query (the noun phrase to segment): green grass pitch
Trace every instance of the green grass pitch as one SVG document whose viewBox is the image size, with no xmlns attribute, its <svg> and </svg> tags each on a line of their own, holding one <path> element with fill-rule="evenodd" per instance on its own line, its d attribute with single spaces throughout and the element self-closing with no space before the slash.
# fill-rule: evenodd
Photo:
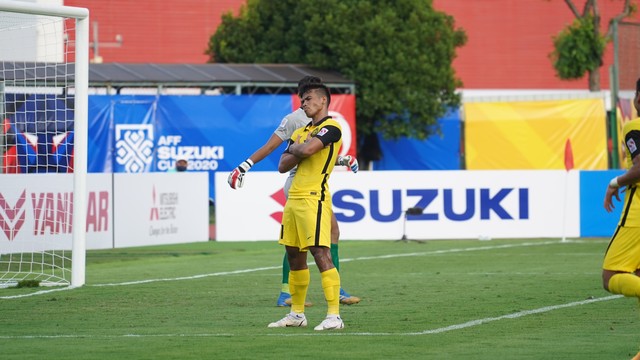
<svg viewBox="0 0 640 360">
<path fill-rule="evenodd" d="M 311 264 L 311 282 L 308 298 L 315 305 L 307 310 L 308 328 L 268 329 L 267 324 L 284 316 L 288 310 L 274 306 L 280 287 L 283 248 L 274 242 L 204 243 L 87 252 L 87 285 L 78 289 L 52 291 L 48 288 L 0 289 L 0 358 L 5 359 L 287 359 L 295 357 L 317 359 L 630 359 L 640 348 L 640 328 L 637 300 L 610 295 L 601 288 L 600 267 L 608 239 L 563 240 L 555 239 L 512 240 L 441 240 L 422 243 L 383 241 L 342 241 L 340 245 L 342 287 L 363 299 L 360 304 L 340 307 L 346 328 L 335 332 L 317 332 L 312 329 L 324 318 L 326 310 L 316 266 Z"/>
</svg>

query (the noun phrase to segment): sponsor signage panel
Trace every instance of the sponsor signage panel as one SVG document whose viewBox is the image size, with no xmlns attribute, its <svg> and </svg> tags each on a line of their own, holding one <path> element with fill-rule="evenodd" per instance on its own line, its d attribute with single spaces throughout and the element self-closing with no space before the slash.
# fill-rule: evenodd
<svg viewBox="0 0 640 360">
<path fill-rule="evenodd" d="M 513 171 L 387 171 L 350 173 L 338 172 L 332 174 L 330 182 L 332 193 L 333 208 L 339 222 L 342 239 L 364 239 L 399 240 L 405 231 L 409 239 L 523 238 L 579 236 L 579 180 L 577 171 L 537 170 Z M 226 174 L 216 174 L 216 239 L 220 241 L 278 240 L 282 212 L 285 200 L 282 188 L 287 175 L 273 172 L 254 172 L 247 175 L 243 189 L 231 190 L 226 182 Z M 406 209 L 419 207 L 423 209 L 422 215 L 410 215 L 405 218 Z"/>
<path fill-rule="evenodd" d="M 0 252 L 30 252 L 37 249 L 58 250 L 71 250 L 72 242 L 73 174 L 60 173 L 22 175 L 18 174 L 0 175 L 0 240 Z M 110 174 L 88 174 L 87 215 L 87 249 L 100 249 L 112 247 L 112 233 L 113 229 L 112 212 L 112 190 Z"/>
<path fill-rule="evenodd" d="M 114 174 L 114 198 L 115 208 L 114 219 L 117 225 L 115 228 L 114 247 L 119 248 L 124 247 L 208 241 L 208 223 L 209 219 L 208 192 L 208 172 L 177 172 L 175 173 L 166 173 Z"/>
</svg>

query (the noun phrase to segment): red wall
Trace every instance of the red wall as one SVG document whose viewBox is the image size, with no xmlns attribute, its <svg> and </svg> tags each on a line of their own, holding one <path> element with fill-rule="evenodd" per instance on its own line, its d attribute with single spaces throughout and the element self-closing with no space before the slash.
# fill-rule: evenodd
<svg viewBox="0 0 640 360">
<path fill-rule="evenodd" d="M 457 26 L 466 30 L 468 43 L 459 50 L 454 66 L 466 89 L 587 89 L 587 80 L 561 81 L 556 77 L 549 57 L 552 47 L 552 37 L 575 18 L 563 0 L 433 0 L 435 8 L 454 16 Z M 91 19 L 99 22 L 99 42 L 113 42 L 116 34 L 121 34 L 125 43 L 119 48 L 100 47 L 99 52 L 104 62 L 151 63 L 205 63 L 208 57 L 204 54 L 210 37 L 220 22 L 220 16 L 229 10 L 235 13 L 246 0 L 93 0 L 65 0 L 65 5 L 88 7 L 91 13 Z M 600 0 L 599 4 L 602 16 L 603 32 L 610 18 L 621 11 L 624 0 Z M 611 45 L 608 45 L 604 65 L 600 71 L 602 89 L 609 88 L 608 68 L 612 62 Z M 581 10 L 585 0 L 574 0 Z"/>
<path fill-rule="evenodd" d="M 475 89 L 588 89 L 587 77 L 574 81 L 561 81 L 555 75 L 549 55 L 553 51 L 552 36 L 557 35 L 563 28 L 574 20 L 574 16 L 563 0 L 480 0 L 476 1 L 464 0 L 434 0 L 434 7 L 455 17 L 456 27 L 461 27 L 466 31 L 468 38 L 467 44 L 459 50 L 454 65 L 458 75 L 464 81 L 464 88 Z M 601 28 L 606 33 L 608 23 L 611 18 L 621 12 L 623 5 L 623 0 L 602 0 L 598 2 L 601 13 Z M 602 89 L 609 89 L 609 67 L 612 63 L 612 45 L 608 44 L 603 65 L 600 71 Z M 574 0 L 579 10 L 583 8 L 585 0 Z"/>
<path fill-rule="evenodd" d="M 114 42 L 116 33 L 122 35 L 123 41 L 122 47 L 99 47 L 99 54 L 105 62 L 140 63 L 206 63 L 207 57 L 204 53 L 207 48 L 209 39 L 219 24 L 221 15 L 231 10 L 235 13 L 246 0 L 100 0 L 64 0 L 64 5 L 89 8 L 91 22 L 97 21 L 99 25 L 99 43 Z M 89 39 L 93 39 L 93 27 Z M 93 58 L 92 52 L 89 58 Z"/>
</svg>

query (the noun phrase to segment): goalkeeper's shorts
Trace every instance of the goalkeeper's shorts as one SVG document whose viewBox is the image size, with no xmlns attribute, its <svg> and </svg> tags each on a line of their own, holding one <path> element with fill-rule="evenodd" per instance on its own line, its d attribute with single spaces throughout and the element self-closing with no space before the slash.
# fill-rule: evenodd
<svg viewBox="0 0 640 360">
<path fill-rule="evenodd" d="M 606 252 L 603 264 L 603 269 L 606 270 L 626 272 L 634 272 L 640 268 L 640 227 L 618 227 L 612 239 Z"/>
<path fill-rule="evenodd" d="M 283 216 L 279 243 L 288 246 L 297 247 L 302 251 L 306 251 L 309 246 L 316 246 L 331 247 L 331 228 L 332 206 L 331 201 L 320 201 L 316 199 L 296 198 L 298 199 L 288 199 L 285 205 Z"/>
</svg>

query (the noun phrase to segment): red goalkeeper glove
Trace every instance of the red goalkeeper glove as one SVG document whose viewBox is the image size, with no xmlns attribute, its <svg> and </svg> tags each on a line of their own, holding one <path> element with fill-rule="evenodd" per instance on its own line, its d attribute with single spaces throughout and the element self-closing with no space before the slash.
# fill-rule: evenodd
<svg viewBox="0 0 640 360">
<path fill-rule="evenodd" d="M 338 163 L 341 165 L 349 167 L 350 169 L 353 173 L 357 173 L 359 169 L 359 165 L 357 160 L 356 158 L 349 155 L 343 157 L 341 156 L 338 157 Z"/>
<path fill-rule="evenodd" d="M 243 187 L 244 176 L 247 171 L 253 166 L 253 160 L 247 159 L 239 165 L 229 174 L 228 178 L 228 182 L 231 188 L 235 189 Z"/>
</svg>

